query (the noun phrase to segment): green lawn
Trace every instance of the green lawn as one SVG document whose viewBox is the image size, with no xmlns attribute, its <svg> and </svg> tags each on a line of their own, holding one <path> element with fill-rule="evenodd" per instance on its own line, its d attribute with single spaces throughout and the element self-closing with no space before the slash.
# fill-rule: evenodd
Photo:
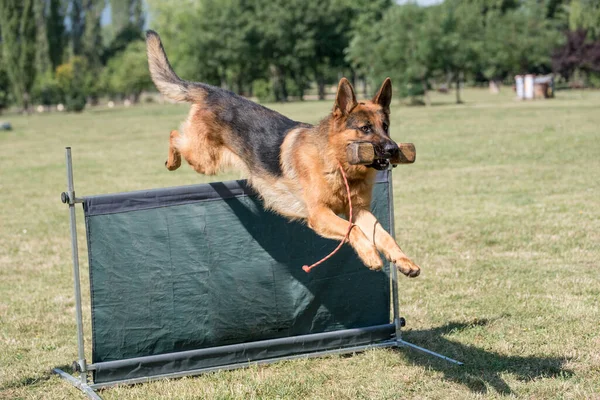
<svg viewBox="0 0 600 400">
<path fill-rule="evenodd" d="M 241 370 L 106 390 L 101 393 L 105 399 L 166 398 L 292 398 L 337 399 L 456 398 L 600 398 L 600 92 L 559 92 L 557 99 L 524 103 L 514 101 L 508 89 L 494 97 L 482 89 L 464 92 L 465 105 L 453 105 L 454 95 L 433 95 L 434 108 L 393 106 L 392 130 L 395 140 L 416 143 L 417 163 L 397 168 L 394 175 L 397 238 L 402 247 L 423 269 L 419 279 L 401 279 L 400 294 L 402 314 L 407 320 L 404 339 L 466 362 L 462 368 L 407 350 L 375 350 L 355 355 L 286 362 Z M 50 373 L 51 368 L 69 365 L 77 357 L 67 208 L 58 198 L 65 187 L 64 146 L 73 147 L 76 192 L 83 195 L 188 184 L 211 180 L 186 168 L 170 173 L 164 167 L 170 129 L 176 128 L 187 112 L 187 106 L 153 104 L 127 109 L 99 109 L 77 115 L 56 113 L 44 115 L 1 117 L 11 121 L 15 130 L 0 133 L 0 398 L 84 398 L 76 390 Z M 308 102 L 273 106 L 294 119 L 315 123 L 332 108 L 329 102 Z M 85 325 L 89 332 L 89 290 L 84 290 Z M 85 244 L 80 241 L 84 288 L 86 284 Z M 78 213 L 80 238 L 84 238 L 82 215 Z M 236 172 L 217 179 L 238 178 Z"/>
</svg>

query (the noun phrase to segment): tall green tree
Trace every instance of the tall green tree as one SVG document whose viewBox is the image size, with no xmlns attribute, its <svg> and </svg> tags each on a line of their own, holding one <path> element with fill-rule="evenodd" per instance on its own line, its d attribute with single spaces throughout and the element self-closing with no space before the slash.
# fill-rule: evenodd
<svg viewBox="0 0 600 400">
<path fill-rule="evenodd" d="M 597 0 L 571 0 L 568 9 L 569 16 L 568 21 L 569 29 L 573 31 L 580 30 L 586 30 L 589 36 L 591 40 L 600 39 L 600 2 Z"/>
<path fill-rule="evenodd" d="M 152 87 L 152 82 L 147 70 L 147 61 L 145 45 L 142 41 L 138 41 L 132 43 L 122 52 L 110 60 L 105 70 L 103 79 L 104 83 L 109 89 L 110 93 L 114 95 L 119 95 L 128 98 L 134 103 L 138 102 L 142 91 Z"/>
<path fill-rule="evenodd" d="M 101 73 L 102 67 L 103 44 L 100 20 L 102 11 L 105 6 L 105 0 L 84 0 L 85 25 L 82 40 L 82 56 L 86 58 L 89 70 L 86 78 L 86 91 L 92 103 L 96 103 L 101 90 L 99 77 Z"/>
<path fill-rule="evenodd" d="M 110 0 L 111 12 L 111 26 L 115 37 L 124 29 L 130 24 L 131 20 L 131 15 L 133 0 Z"/>
<path fill-rule="evenodd" d="M 87 60 L 81 56 L 72 56 L 68 62 L 59 66 L 56 71 L 56 78 L 58 86 L 62 92 L 63 97 L 67 111 L 79 112 L 83 110 L 86 104 L 86 84 L 89 70 L 87 64 Z"/>
<path fill-rule="evenodd" d="M 143 0 L 109 0 L 111 7 L 111 22 L 112 38 L 114 39 L 125 30 L 132 29 L 142 32 L 145 25 L 145 17 L 144 4 Z M 179 2 L 173 2 L 171 6 L 184 6 Z"/>
<path fill-rule="evenodd" d="M 298 0 L 276 0 L 272 1 L 257 1 L 256 17 L 258 33 L 261 39 L 259 45 L 261 58 L 267 62 L 274 94 L 277 101 L 287 101 L 289 93 L 288 78 L 299 80 L 306 74 L 305 65 L 306 57 L 311 53 L 310 36 L 307 31 L 307 27 L 304 21 L 306 4 Z"/>
<path fill-rule="evenodd" d="M 36 41 L 35 45 L 36 49 L 35 65 L 37 69 L 37 73 L 40 75 L 46 74 L 47 72 L 52 70 L 52 66 L 50 58 L 50 54 L 47 29 L 46 11 L 47 1 L 43 0 L 38 0 L 34 2 L 35 21 L 37 28 Z"/>
<path fill-rule="evenodd" d="M 61 64 L 62 64 L 66 40 L 65 33 L 65 2 L 61 0 L 49 0 L 48 14 L 46 28 L 48 40 L 49 51 L 49 55 L 51 62 L 53 72 Z"/>
<path fill-rule="evenodd" d="M 551 71 L 551 56 L 553 51 L 560 43 L 562 35 L 550 19 L 546 18 L 544 12 L 544 5 L 532 0 L 522 4 L 519 8 L 511 10 L 503 14 L 497 13 L 489 13 L 486 18 L 486 23 L 484 39 L 484 52 L 480 65 L 485 77 L 489 79 L 501 79 L 519 74 L 530 73 L 547 73 Z"/>
<path fill-rule="evenodd" d="M 70 18 L 71 28 L 70 26 L 71 55 L 78 55 L 82 54 L 82 38 L 84 30 L 85 24 L 85 18 L 83 0 L 70 0 Z"/>
<path fill-rule="evenodd" d="M 107 46 L 103 55 L 103 62 L 106 64 L 110 59 L 126 49 L 130 43 L 143 39 L 143 29 L 145 22 L 143 4 L 141 0 L 110 0 L 111 10 L 111 22 L 107 34 Z M 177 7 L 183 7 L 183 11 L 187 11 L 181 2 L 170 2 L 166 6 Z"/>
<path fill-rule="evenodd" d="M 484 23 L 485 7 L 477 2 L 473 2 L 458 0 L 448 0 L 440 5 L 431 8 L 433 24 L 441 27 L 441 36 L 438 44 L 440 49 L 437 59 L 437 68 L 444 74 L 452 77 L 455 83 L 456 102 L 461 104 L 460 90 L 461 84 L 467 75 L 479 70 L 484 44 L 482 38 L 484 31 Z"/>
<path fill-rule="evenodd" d="M 283 101 L 287 99 L 289 79 L 293 82 L 300 97 L 311 76 L 317 80 L 322 89 L 326 76 L 324 72 L 328 70 L 340 70 L 348 67 L 343 53 L 350 40 L 351 20 L 353 10 L 348 1 L 336 0 L 284 0 L 268 1 L 257 1 L 256 14 L 257 31 L 260 38 L 260 51 L 262 60 L 267 60 L 277 100 Z"/>
<path fill-rule="evenodd" d="M 82 49 L 82 54 L 87 60 L 88 64 L 91 68 L 96 69 L 101 67 L 101 59 L 103 51 L 103 45 L 100 18 L 105 5 L 105 0 L 84 0 L 83 6 L 84 10 L 84 28 L 81 45 Z"/>
<path fill-rule="evenodd" d="M 427 94 L 428 82 L 434 75 L 438 67 L 437 62 L 441 49 L 439 45 L 442 38 L 442 32 L 437 22 L 431 18 L 429 10 L 414 4 L 408 4 L 391 8 L 376 27 L 381 36 L 378 42 L 372 46 L 374 51 L 377 55 L 377 62 L 373 63 L 372 72 L 377 81 L 383 81 L 386 76 L 390 76 L 402 97 L 415 97 L 423 94 L 428 105 L 430 100 Z"/>
<path fill-rule="evenodd" d="M 141 31 L 144 29 L 146 19 L 145 17 L 145 13 L 143 4 L 143 0 L 133 0 L 131 7 L 131 23 L 137 28 Z"/>
<path fill-rule="evenodd" d="M 389 12 L 394 4 L 392 0 L 357 0 L 348 2 L 352 10 L 351 19 L 350 41 L 349 46 L 345 49 L 346 55 L 346 59 L 356 72 L 363 77 L 365 83 L 369 77 L 373 80 L 376 73 L 374 70 L 375 64 L 372 60 L 376 60 L 379 56 L 374 50 L 374 45 L 382 39 L 382 33 L 376 28 L 385 15 Z M 365 84 L 363 89 L 365 98 L 367 95 L 367 85 Z M 372 82 L 373 86 L 379 85 L 377 82 Z"/>
<path fill-rule="evenodd" d="M 198 80 L 217 85 L 221 84 L 218 68 L 219 64 L 213 54 L 217 47 L 221 37 L 216 28 L 212 29 L 210 24 L 211 14 L 204 11 L 209 10 L 204 1 L 184 0 L 175 3 L 158 0 L 146 0 L 153 18 L 151 28 L 157 30 L 160 34 L 170 61 L 179 76 L 185 79 L 192 80 Z"/>
<path fill-rule="evenodd" d="M 351 78 L 355 75 L 351 65 L 346 59 L 346 51 L 352 36 L 352 23 L 356 10 L 353 4 L 345 1 L 335 0 L 324 2 L 311 0 L 311 9 L 307 10 L 310 16 L 308 23 L 312 36 L 313 56 L 308 58 L 308 67 L 318 86 L 318 96 L 321 101 L 325 98 L 325 83 L 337 83 L 338 73 L 343 70 L 351 71 Z"/>
<path fill-rule="evenodd" d="M 0 39 L 0 113 L 6 108 L 7 108 L 10 102 L 10 84 L 8 75 L 5 70 L 3 60 L 2 42 Z"/>
<path fill-rule="evenodd" d="M 34 10 L 37 28 L 35 65 L 36 69 L 36 77 L 32 89 L 32 102 L 40 103 L 44 105 L 49 105 L 59 101 L 59 93 L 54 76 L 54 69 L 52 64 L 49 40 L 49 34 L 48 30 L 49 22 L 49 1 L 45 0 L 35 0 Z"/>
<path fill-rule="evenodd" d="M 201 56 L 204 60 L 200 60 L 202 67 L 206 72 L 202 74 L 222 86 L 235 90 L 240 93 L 244 91 L 256 77 L 256 72 L 259 68 L 260 62 L 257 55 L 258 47 L 255 27 L 251 18 L 254 12 L 254 5 L 247 1 L 233 0 L 226 0 L 220 1 L 208 0 L 203 2 L 196 20 L 198 28 L 205 33 L 198 43 Z"/>
<path fill-rule="evenodd" d="M 13 97 L 24 111 L 29 110 L 31 91 L 36 73 L 34 60 L 36 51 L 36 25 L 33 0 L 0 0 L 0 34 L 2 38 L 2 49 L 5 69 L 10 80 Z"/>
</svg>

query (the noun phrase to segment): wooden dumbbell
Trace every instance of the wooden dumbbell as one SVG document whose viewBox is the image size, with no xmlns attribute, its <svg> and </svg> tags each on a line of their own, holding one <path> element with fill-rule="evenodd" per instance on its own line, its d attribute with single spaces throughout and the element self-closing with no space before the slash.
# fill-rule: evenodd
<svg viewBox="0 0 600 400">
<path fill-rule="evenodd" d="M 368 165 L 373 163 L 376 159 L 381 158 L 376 155 L 375 149 L 372 143 L 367 141 L 356 141 L 347 145 L 347 158 L 349 163 L 353 165 Z M 410 143 L 398 143 L 399 151 L 398 155 L 388 160 L 393 165 L 402 164 L 409 164 L 415 162 L 416 152 L 414 144 Z"/>
</svg>

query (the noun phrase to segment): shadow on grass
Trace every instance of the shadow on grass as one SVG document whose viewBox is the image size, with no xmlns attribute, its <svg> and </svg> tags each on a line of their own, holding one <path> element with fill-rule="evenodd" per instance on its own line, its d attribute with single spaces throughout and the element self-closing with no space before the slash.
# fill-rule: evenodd
<svg viewBox="0 0 600 400">
<path fill-rule="evenodd" d="M 28 386 L 34 386 L 49 380 L 55 375 L 52 370 L 46 370 L 44 371 L 40 371 L 40 373 L 33 376 L 26 376 L 6 383 L 0 386 L 0 391 Z M 71 366 L 67 365 L 62 365 L 62 366 L 55 367 L 61 369 L 66 372 L 72 373 Z"/>
<path fill-rule="evenodd" d="M 452 322 L 440 327 L 426 330 L 413 330 L 404 332 L 402 338 L 406 341 L 458 360 L 465 363 L 462 367 L 406 347 L 400 349 L 412 363 L 423 365 L 443 373 L 445 378 L 468 387 L 471 391 L 479 393 L 487 393 L 488 385 L 494 388 L 499 394 L 508 395 L 513 393 L 508 384 L 502 379 L 501 374 L 508 373 L 523 381 L 527 381 L 539 378 L 566 377 L 572 376 L 573 372 L 563 367 L 568 358 L 507 355 L 482 349 L 471 345 L 467 345 L 448 339 L 445 335 L 462 331 L 477 326 L 483 326 L 488 324 L 490 320 L 478 320 L 472 323 L 462 323 Z"/>
</svg>

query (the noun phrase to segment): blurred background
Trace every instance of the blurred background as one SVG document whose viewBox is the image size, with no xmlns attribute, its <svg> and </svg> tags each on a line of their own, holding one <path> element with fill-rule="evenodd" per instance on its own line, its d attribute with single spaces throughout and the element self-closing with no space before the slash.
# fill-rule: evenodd
<svg viewBox="0 0 600 400">
<path fill-rule="evenodd" d="M 553 97 L 556 90 L 600 86 L 600 3 L 596 0 L 430 0 L 396 2 L 389 0 L 190 0 L 172 1 L 150 0 L 0 0 L 0 108 L 23 112 L 60 110 L 81 111 L 84 107 L 124 105 L 158 100 L 147 72 L 143 31 L 153 29 L 160 33 L 172 63 L 181 78 L 207 82 L 264 102 L 324 99 L 332 96 L 339 77 L 348 76 L 362 97 L 369 96 L 386 76 L 392 77 L 397 96 L 412 104 L 430 104 L 429 91 L 454 95 L 456 102 L 461 103 L 460 89 L 465 86 L 486 86 L 493 94 L 505 85 L 519 97 Z"/>
<path fill-rule="evenodd" d="M 361 98 L 370 98 L 387 75 L 393 79 L 392 139 L 416 144 L 417 163 L 393 170 L 396 236 L 404 251 L 424 269 L 419 279 L 402 280 L 400 288 L 401 315 L 406 317 L 405 339 L 466 363 L 461 369 L 409 351 L 374 350 L 350 357 L 303 360 L 103 391 L 104 399 L 205 398 L 234 399 L 395 399 L 402 397 L 424 399 L 600 399 L 600 359 L 600 159 L 600 89 L 600 55 L 600 0 L 421 0 L 416 3 L 379 0 L 0 0 L 0 223 L 0 399 L 71 399 L 77 394 L 49 371 L 58 366 L 68 371 L 77 354 L 72 269 L 67 210 L 58 198 L 65 187 L 64 146 L 72 146 L 77 196 L 240 179 L 238 171 L 203 177 L 187 166 L 171 173 L 164 167 L 170 132 L 186 118 L 190 105 L 164 103 L 149 78 L 144 41 L 145 29 L 159 31 L 174 68 L 183 79 L 208 82 L 252 98 L 295 120 L 314 123 L 331 111 L 338 78 L 348 76 Z M 88 339 L 92 324 L 83 213 L 78 207 L 84 327 Z"/>
</svg>

